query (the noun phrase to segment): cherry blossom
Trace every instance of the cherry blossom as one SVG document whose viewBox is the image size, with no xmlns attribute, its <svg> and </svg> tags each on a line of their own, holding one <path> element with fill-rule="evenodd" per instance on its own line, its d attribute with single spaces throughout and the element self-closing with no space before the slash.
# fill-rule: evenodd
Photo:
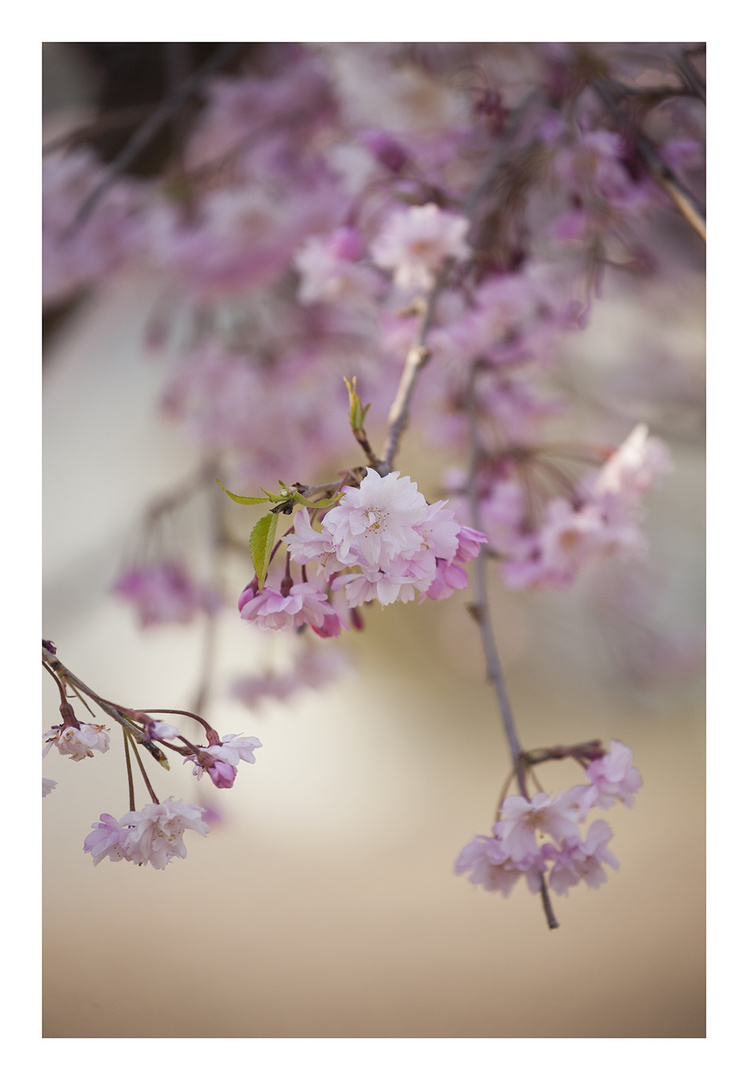
<svg viewBox="0 0 748 1080">
<path fill-rule="evenodd" d="M 254 750 L 262 746 L 261 740 L 253 736 L 246 737 L 232 734 L 226 736 L 218 743 L 198 748 L 197 754 L 188 756 L 185 760 L 194 765 L 193 774 L 199 779 L 206 771 L 216 787 L 223 788 L 232 787 L 237 774 L 237 767 L 240 761 L 255 763 Z"/>
<path fill-rule="evenodd" d="M 607 880 L 603 864 L 604 862 L 617 869 L 619 862 L 606 846 L 613 834 L 608 824 L 600 819 L 590 824 L 585 841 L 578 838 L 564 842 L 559 850 L 552 845 L 543 845 L 542 854 L 552 861 L 549 877 L 549 886 L 561 895 L 567 895 L 569 888 L 583 880 L 590 888 L 597 888 Z"/>
<path fill-rule="evenodd" d="M 465 239 L 470 225 L 468 220 L 458 215 L 443 211 L 433 203 L 393 213 L 372 246 L 372 258 L 376 264 L 384 269 L 394 270 L 394 282 L 402 288 L 429 289 L 434 283 L 436 274 L 447 258 L 464 259 L 471 252 Z"/>
<path fill-rule="evenodd" d="M 193 830 L 206 836 L 210 828 L 204 821 L 202 808 L 170 797 L 162 803 L 150 803 L 140 811 L 130 811 L 121 818 L 119 824 L 126 829 L 126 837 L 124 846 L 125 858 L 140 865 L 150 864 L 157 869 L 164 869 L 173 858 L 185 858 L 187 853 L 183 838 L 185 830 Z"/>
<path fill-rule="evenodd" d="M 333 593 L 344 589 L 349 606 L 356 607 L 375 599 L 384 607 L 395 602 L 410 602 L 419 592 L 440 599 L 467 585 L 467 576 L 459 563 L 475 558 L 486 539 L 485 534 L 461 525 L 445 500 L 429 505 L 411 478 L 392 472 L 383 477 L 370 467 L 358 488 L 346 487 L 339 503 L 326 513 L 320 533 L 313 529 L 306 508 L 297 515 L 294 534 L 286 538 L 290 557 L 304 565 L 315 558 L 323 576 L 332 578 Z M 357 566 L 359 570 L 340 574 L 343 569 Z"/>
<path fill-rule="evenodd" d="M 489 891 L 499 891 L 507 898 L 517 882 L 524 877 L 531 891 L 536 892 L 539 886 L 538 866 L 543 867 L 544 863 L 535 854 L 518 861 L 514 860 L 508 853 L 500 840 L 494 836 L 478 836 L 462 849 L 455 862 L 455 872 L 460 875 L 470 869 L 469 880 Z"/>
<path fill-rule="evenodd" d="M 134 604 L 141 628 L 170 623 L 184 624 L 192 620 L 199 611 L 215 611 L 220 604 L 220 599 L 212 589 L 196 584 L 185 567 L 179 563 L 170 560 L 162 563 L 135 568 L 124 573 L 115 583 L 113 591 L 117 596 Z"/>
<path fill-rule="evenodd" d="M 344 674 L 351 664 L 349 654 L 342 649 L 326 646 L 322 648 L 306 647 L 287 670 L 276 672 L 270 671 L 254 676 L 245 676 L 234 679 L 231 686 L 231 694 L 252 709 L 267 699 L 285 701 L 294 694 L 308 688 L 317 688 Z"/>
<path fill-rule="evenodd" d="M 633 806 L 635 794 L 643 784 L 638 770 L 632 765 L 633 753 L 631 749 L 617 740 L 611 740 L 611 750 L 606 755 L 591 762 L 587 768 L 587 776 L 597 792 L 597 805 L 606 810 L 618 800 L 629 808 Z"/>
<path fill-rule="evenodd" d="M 538 855 L 539 849 L 536 834 L 549 835 L 559 841 L 576 839 L 580 835 L 577 824 L 579 813 L 578 806 L 569 796 L 562 793 L 554 798 L 539 792 L 529 800 L 520 795 L 510 795 L 505 799 L 501 809 L 502 816 L 496 831 L 508 855 L 518 861 Z"/>
<path fill-rule="evenodd" d="M 45 734 L 46 745 L 43 753 L 44 757 L 54 744 L 63 756 L 69 755 L 75 761 L 81 761 L 94 756 L 94 752 L 104 753 L 109 749 L 110 739 L 107 728 L 103 725 L 82 723 L 78 725 L 61 725 L 54 727 Z"/>
<path fill-rule="evenodd" d="M 241 617 L 259 628 L 273 630 L 297 628 L 308 624 L 321 637 L 338 637 L 341 629 L 341 619 L 330 605 L 326 593 L 307 581 L 291 586 L 287 594 L 266 586 L 260 594 L 245 600 L 240 609 Z"/>
<path fill-rule="evenodd" d="M 328 512 L 324 520 L 324 530 L 330 537 L 337 557 L 344 566 L 363 564 L 372 569 L 386 570 L 396 557 L 412 557 L 423 546 L 423 538 L 416 528 L 427 520 L 428 504 L 411 478 L 394 471 L 383 477 L 369 467 L 359 488 L 347 487 L 339 504 Z"/>
<path fill-rule="evenodd" d="M 85 838 L 83 851 L 92 855 L 94 867 L 107 856 L 111 861 L 133 861 L 129 849 L 131 834 L 130 830 L 110 814 L 102 814 L 99 821 L 92 824 L 92 832 Z"/>
<path fill-rule="evenodd" d="M 672 464 L 668 450 L 661 440 L 651 437 L 645 424 L 639 424 L 609 458 L 600 470 L 594 482 L 594 488 L 597 493 L 609 493 L 619 496 L 627 502 L 635 502 L 661 477 L 672 470 Z"/>
</svg>

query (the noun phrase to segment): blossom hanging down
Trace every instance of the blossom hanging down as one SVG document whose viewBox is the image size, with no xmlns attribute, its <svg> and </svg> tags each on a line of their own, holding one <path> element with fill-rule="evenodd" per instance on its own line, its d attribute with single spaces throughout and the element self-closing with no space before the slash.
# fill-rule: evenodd
<svg viewBox="0 0 748 1080">
<path fill-rule="evenodd" d="M 197 753 L 186 758 L 194 766 L 193 773 L 199 780 L 206 771 L 217 788 L 231 788 L 237 775 L 237 768 L 240 761 L 255 764 L 254 750 L 262 746 L 261 740 L 253 736 L 245 737 L 231 734 L 226 736 L 218 743 L 197 749 Z"/>
<path fill-rule="evenodd" d="M 439 598 L 451 595 L 455 588 L 465 588 L 467 581 L 462 564 L 476 557 L 486 538 L 483 534 L 461 525 L 444 501 L 429 505 L 409 477 L 392 472 L 383 477 L 370 467 L 359 488 L 345 487 L 339 503 L 325 515 L 320 533 L 313 529 L 306 507 L 299 512 L 293 533 L 286 537 L 290 559 L 301 566 L 316 559 L 320 574 L 332 583 L 333 592 L 343 588 L 351 608 L 376 598 L 384 606 L 396 601 L 409 602 L 419 593 Z"/>
<path fill-rule="evenodd" d="M 493 465 L 481 477 L 481 516 L 493 547 L 499 554 L 500 573 L 509 588 L 564 588 L 571 585 L 583 568 L 598 558 L 613 554 L 636 560 L 646 555 L 647 545 L 642 527 L 644 494 L 672 468 L 665 444 L 650 435 L 646 426 L 639 423 L 619 447 L 609 453 L 603 464 L 585 475 L 575 483 L 563 474 L 562 466 L 545 453 L 508 451 L 497 467 Z M 562 484 L 558 496 L 547 498 L 545 489 L 560 480 Z"/>
<path fill-rule="evenodd" d="M 55 726 L 44 735 L 46 743 L 43 755 L 45 757 L 54 744 L 62 756 L 68 755 L 75 761 L 82 761 L 89 757 L 93 757 L 95 751 L 104 753 L 109 749 L 110 739 L 108 732 L 104 725 L 81 723 L 69 723 Z"/>
<path fill-rule="evenodd" d="M 613 739 L 610 752 L 593 757 L 586 768 L 587 783 L 553 797 L 540 792 L 529 799 L 522 795 L 509 795 L 504 800 L 491 835 L 477 836 L 462 849 L 455 862 L 455 873 L 470 871 L 469 880 L 489 891 L 499 891 L 506 897 L 523 876 L 531 892 L 536 894 L 541 887 L 541 875 L 549 871 L 549 885 L 557 894 L 566 895 L 570 887 L 584 881 L 592 889 L 607 881 L 603 863 L 617 869 L 618 862 L 606 846 L 613 834 L 607 823 L 601 819 L 591 823 L 584 838 L 580 829 L 592 809 L 609 809 L 616 800 L 633 807 L 633 795 L 642 785 L 640 774 L 631 764 L 632 751 L 623 744 Z M 546 836 L 555 842 L 543 842 Z"/>
<path fill-rule="evenodd" d="M 118 820 L 108 814 L 102 814 L 99 821 L 92 825 L 92 831 L 84 842 L 84 852 L 91 854 L 95 866 L 105 858 L 115 861 L 127 860 L 140 865 L 150 864 L 157 869 L 164 869 L 173 858 L 185 858 L 187 853 L 183 838 L 184 831 L 190 829 L 206 836 L 210 828 L 204 820 L 203 808 L 170 798 L 161 803 L 150 803 L 140 811 L 130 811 Z"/>
</svg>

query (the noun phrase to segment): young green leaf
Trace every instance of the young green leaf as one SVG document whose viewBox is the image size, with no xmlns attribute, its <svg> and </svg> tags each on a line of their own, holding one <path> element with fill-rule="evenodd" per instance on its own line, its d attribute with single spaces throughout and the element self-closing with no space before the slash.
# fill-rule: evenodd
<svg viewBox="0 0 748 1080">
<path fill-rule="evenodd" d="M 217 479 L 216 481 L 225 493 L 234 501 L 240 504 L 251 505 L 263 503 L 270 501 L 265 497 L 259 497 L 241 496 L 231 492 Z"/>
<path fill-rule="evenodd" d="M 344 378 L 349 394 L 349 418 L 351 427 L 354 432 L 363 431 L 365 418 L 371 404 L 364 407 L 360 398 L 357 392 L 357 380 L 354 375 L 352 382 Z"/>
<path fill-rule="evenodd" d="M 257 522 L 250 535 L 250 551 L 258 582 L 258 595 L 262 590 L 274 543 L 278 519 L 275 513 L 267 513 Z"/>
</svg>

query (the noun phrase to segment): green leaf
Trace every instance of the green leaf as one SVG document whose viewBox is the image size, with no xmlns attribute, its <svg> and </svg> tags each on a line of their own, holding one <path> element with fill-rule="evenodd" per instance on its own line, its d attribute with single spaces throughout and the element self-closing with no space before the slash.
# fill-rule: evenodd
<svg viewBox="0 0 748 1080">
<path fill-rule="evenodd" d="M 254 527 L 250 536 L 250 551 L 258 582 L 258 595 L 262 590 L 274 543 L 278 519 L 276 514 L 268 513 L 261 518 Z"/>
<path fill-rule="evenodd" d="M 364 422 L 371 403 L 364 407 L 360 398 L 357 392 L 357 380 L 355 375 L 351 381 L 344 377 L 349 396 L 349 418 L 352 430 L 355 432 L 363 431 Z"/>
<path fill-rule="evenodd" d="M 217 479 L 216 481 L 225 493 L 234 501 L 240 504 L 251 505 L 263 503 L 269 501 L 268 498 L 262 497 L 241 496 L 231 492 Z"/>
</svg>

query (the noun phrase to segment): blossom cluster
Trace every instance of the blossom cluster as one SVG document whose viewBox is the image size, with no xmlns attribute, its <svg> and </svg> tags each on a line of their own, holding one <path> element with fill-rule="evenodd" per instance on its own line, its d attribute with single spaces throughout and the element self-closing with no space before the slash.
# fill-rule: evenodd
<svg viewBox="0 0 748 1080">
<path fill-rule="evenodd" d="M 575 481 L 565 468 L 564 447 L 559 447 L 555 456 L 538 451 L 510 449 L 481 471 L 481 516 L 492 550 L 498 555 L 501 575 L 510 588 L 562 588 L 571 585 L 583 568 L 606 554 L 635 560 L 642 558 L 648 549 L 642 527 L 642 496 L 671 468 L 669 453 L 661 441 L 651 436 L 645 424 L 638 424 L 618 448 L 609 452 L 603 464 Z M 572 446 L 568 452 L 573 457 L 581 451 Z"/>
<path fill-rule="evenodd" d="M 187 853 L 183 837 L 185 830 L 193 830 L 204 836 L 210 831 L 204 819 L 204 812 L 201 807 L 170 797 L 163 802 L 147 804 L 141 811 L 129 811 L 118 820 L 110 814 L 102 814 L 99 821 L 92 824 L 92 831 L 84 841 L 84 852 L 92 855 L 94 867 L 106 857 L 113 861 L 125 860 L 142 866 L 149 864 L 158 869 L 164 869 L 173 858 L 185 858 Z"/>
<path fill-rule="evenodd" d="M 254 750 L 262 746 L 261 740 L 253 736 L 246 737 L 230 734 L 214 744 L 197 748 L 196 753 L 187 756 L 185 760 L 193 763 L 193 773 L 199 780 L 206 771 L 217 788 L 232 788 L 237 774 L 237 767 L 240 761 L 255 763 Z"/>
<path fill-rule="evenodd" d="M 289 668 L 280 672 L 268 671 L 258 675 L 237 677 L 231 684 L 231 695 L 253 710 L 266 700 L 285 701 L 295 694 L 306 689 L 316 689 L 341 676 L 349 666 L 350 658 L 343 650 L 331 646 L 324 648 L 302 650 Z"/>
<path fill-rule="evenodd" d="M 221 599 L 217 592 L 209 587 L 195 582 L 184 565 L 171 559 L 158 563 L 138 566 L 125 572 L 119 576 L 113 587 L 114 594 L 133 605 L 141 628 L 165 624 L 183 624 L 191 621 L 199 611 L 212 613 L 221 605 Z"/>
<path fill-rule="evenodd" d="M 305 565 L 315 559 L 322 577 L 332 582 L 333 591 L 344 590 L 349 606 L 354 607 L 375 599 L 384 607 L 396 601 L 408 602 L 417 596 L 442 599 L 468 584 L 464 563 L 476 558 L 486 537 L 476 530 L 460 524 L 444 500 L 429 505 L 413 481 L 396 471 L 383 476 L 369 467 L 358 488 L 345 487 L 339 504 L 325 514 L 320 532 L 313 528 L 306 508 L 301 510 L 296 520 L 293 533 L 286 537 L 290 557 L 296 564 Z"/>
<path fill-rule="evenodd" d="M 617 869 L 618 862 L 606 846 L 613 834 L 606 821 L 599 818 L 590 824 L 583 838 L 580 827 L 593 809 L 608 809 L 618 801 L 630 808 L 642 783 L 640 773 L 632 764 L 632 751 L 622 743 L 612 739 L 610 752 L 591 761 L 585 770 L 588 782 L 552 797 L 540 791 L 530 799 L 522 795 L 509 795 L 504 800 L 490 836 L 479 835 L 462 849 L 455 862 L 455 872 L 461 874 L 470 871 L 469 880 L 489 891 L 498 891 L 507 897 L 519 879 L 524 878 L 531 892 L 536 893 L 541 887 L 542 875 L 548 872 L 548 886 L 560 895 L 567 895 L 569 888 L 583 881 L 593 889 L 606 881 L 605 864 Z M 547 835 L 552 842 L 542 842 Z"/>
<path fill-rule="evenodd" d="M 70 689 L 85 703 L 88 697 L 122 725 L 126 750 L 125 758 L 130 796 L 130 809 L 120 820 L 103 813 L 84 842 L 84 851 L 92 855 L 95 865 L 107 856 L 111 861 L 125 860 L 162 869 L 174 858 L 185 858 L 186 850 L 182 837 L 185 830 L 191 829 L 204 835 L 208 833 L 207 812 L 195 805 L 171 797 L 160 803 L 144 767 L 141 753 L 146 752 L 160 764 L 169 769 L 167 753 L 176 754 L 193 766 L 193 775 L 199 780 L 206 771 L 216 788 L 232 788 L 240 761 L 255 763 L 254 751 L 263 745 L 257 737 L 232 734 L 222 737 L 196 713 L 183 713 L 201 724 L 207 734 L 207 745 L 196 745 L 182 734 L 177 726 L 139 710 L 124 707 L 104 699 L 70 672 L 57 657 L 54 643 L 43 639 L 42 654 L 44 668 L 53 675 L 63 699 L 60 709 L 64 721 L 45 733 L 43 758 L 54 745 L 61 754 L 77 762 L 108 751 L 110 744 L 109 731 L 104 725 L 78 722 L 68 699 Z M 153 802 L 140 811 L 134 809 L 133 756 L 137 761 Z M 42 793 L 45 798 L 56 786 L 55 781 L 43 777 Z M 182 713 L 174 709 L 166 712 Z"/>
</svg>

